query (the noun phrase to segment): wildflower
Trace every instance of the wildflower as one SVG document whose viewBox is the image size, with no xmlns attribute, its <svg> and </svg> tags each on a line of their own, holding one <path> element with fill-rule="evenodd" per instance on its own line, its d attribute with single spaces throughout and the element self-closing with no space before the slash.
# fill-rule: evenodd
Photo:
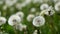
<svg viewBox="0 0 60 34">
<path fill-rule="evenodd" d="M 40 7 L 41 10 L 45 10 L 49 8 L 49 5 L 47 4 L 42 4 Z"/>
<path fill-rule="evenodd" d="M 56 11 L 60 11 L 60 2 L 59 2 L 55 4 L 55 9 Z"/>
<path fill-rule="evenodd" d="M 28 22 L 32 21 L 35 16 L 36 15 L 30 14 L 27 16 L 27 21 L 30 21 Z"/>
<path fill-rule="evenodd" d="M 37 34 L 37 30 L 36 29 L 33 33 L 33 34 Z"/>
<path fill-rule="evenodd" d="M 8 24 L 12 26 L 19 24 L 21 22 L 21 18 L 20 17 L 16 15 L 12 15 L 12 17 L 11 15 L 8 21 Z"/>
<path fill-rule="evenodd" d="M 45 14 L 46 15 L 50 16 L 54 14 L 56 12 L 52 9 L 54 8 L 50 6 L 46 11 Z"/>
<path fill-rule="evenodd" d="M 11 6 L 15 4 L 17 1 L 18 0 L 6 0 L 5 3 L 7 6 Z"/>
<path fill-rule="evenodd" d="M 39 27 L 44 25 L 45 23 L 45 18 L 42 16 L 38 16 L 34 18 L 32 23 L 33 23 L 34 26 Z"/>
<path fill-rule="evenodd" d="M 1 25 L 6 23 L 6 18 L 4 17 L 0 17 L 0 27 Z"/>
<path fill-rule="evenodd" d="M 26 30 L 27 26 L 22 24 L 18 24 L 16 27 L 16 29 L 21 31 Z"/>
<path fill-rule="evenodd" d="M 29 11 L 34 12 L 36 11 L 36 8 L 30 8 L 32 9 Z"/>
<path fill-rule="evenodd" d="M 15 14 L 22 18 L 24 17 L 24 13 L 21 11 L 20 11 Z"/>
</svg>

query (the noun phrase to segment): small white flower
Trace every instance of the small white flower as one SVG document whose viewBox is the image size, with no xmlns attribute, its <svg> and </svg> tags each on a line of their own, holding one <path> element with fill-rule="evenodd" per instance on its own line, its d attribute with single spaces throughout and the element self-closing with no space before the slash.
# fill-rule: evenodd
<svg viewBox="0 0 60 34">
<path fill-rule="evenodd" d="M 54 3 L 56 3 L 60 1 L 60 0 L 53 0 Z"/>
<path fill-rule="evenodd" d="M 39 27 L 44 25 L 45 23 L 45 18 L 42 16 L 38 16 L 34 18 L 32 23 L 33 23 L 34 26 Z"/>
<path fill-rule="evenodd" d="M 59 2 L 55 4 L 55 9 L 56 11 L 60 11 L 60 2 Z"/>
<path fill-rule="evenodd" d="M 31 0 L 24 0 L 26 1 L 22 3 L 28 4 L 31 3 Z"/>
<path fill-rule="evenodd" d="M 20 11 L 15 14 L 22 18 L 24 17 L 24 13 L 21 11 Z"/>
<path fill-rule="evenodd" d="M 36 16 L 32 14 L 29 14 L 27 17 L 27 21 L 30 21 L 28 22 L 32 21 L 32 19 Z"/>
<path fill-rule="evenodd" d="M 49 7 L 45 12 L 46 15 L 50 16 L 54 14 L 55 12 L 53 9 L 53 7 Z"/>
<path fill-rule="evenodd" d="M 16 27 L 16 29 L 21 31 L 26 30 L 27 26 L 22 24 L 18 24 Z"/>
<path fill-rule="evenodd" d="M 44 1 L 41 0 L 32 0 L 33 3 L 40 3 Z"/>
<path fill-rule="evenodd" d="M 13 26 L 20 23 L 21 22 L 21 18 L 20 17 L 16 15 L 12 15 L 12 17 L 11 15 L 8 21 L 8 24 L 12 26 Z"/>
<path fill-rule="evenodd" d="M 37 30 L 36 29 L 33 33 L 33 34 L 37 34 Z"/>
<path fill-rule="evenodd" d="M 27 4 L 23 2 L 21 5 L 23 7 L 25 7 Z"/>
<path fill-rule="evenodd" d="M 26 6 L 26 4 L 24 3 L 17 3 L 16 6 L 17 9 L 19 10 Z"/>
<path fill-rule="evenodd" d="M 41 0 L 42 2 L 40 3 L 46 3 L 51 0 Z"/>
<path fill-rule="evenodd" d="M 7 6 L 11 6 L 15 4 L 17 1 L 18 0 L 6 0 L 5 2 Z"/>
<path fill-rule="evenodd" d="M 33 3 L 39 3 L 39 0 L 33 0 Z"/>
<path fill-rule="evenodd" d="M 45 10 L 49 8 L 49 5 L 47 4 L 42 4 L 40 7 L 41 10 Z"/>
<path fill-rule="evenodd" d="M 36 8 L 30 8 L 32 9 L 29 11 L 34 12 L 36 11 Z"/>
<path fill-rule="evenodd" d="M 18 10 L 22 9 L 22 7 L 21 3 L 16 3 L 16 7 Z"/>
<path fill-rule="evenodd" d="M 0 27 L 1 25 L 6 23 L 6 18 L 4 17 L 0 17 Z"/>
</svg>

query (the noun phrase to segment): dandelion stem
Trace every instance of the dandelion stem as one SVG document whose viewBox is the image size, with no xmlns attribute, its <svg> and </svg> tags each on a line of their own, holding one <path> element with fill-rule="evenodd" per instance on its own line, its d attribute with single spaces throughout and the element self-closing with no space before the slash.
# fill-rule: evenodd
<svg viewBox="0 0 60 34">
<path fill-rule="evenodd" d="M 37 30 L 37 34 L 40 34 L 40 32 L 38 28 Z"/>
<path fill-rule="evenodd" d="M 15 34 L 18 34 L 16 30 L 16 27 L 14 25 L 14 30 Z"/>
</svg>

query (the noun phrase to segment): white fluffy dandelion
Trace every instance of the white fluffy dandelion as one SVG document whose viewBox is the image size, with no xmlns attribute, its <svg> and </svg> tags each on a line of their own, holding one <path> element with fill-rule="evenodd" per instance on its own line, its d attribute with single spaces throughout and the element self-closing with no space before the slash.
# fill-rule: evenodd
<svg viewBox="0 0 60 34">
<path fill-rule="evenodd" d="M 17 1 L 18 0 L 6 0 L 5 3 L 7 6 L 11 6 L 15 4 Z"/>
<path fill-rule="evenodd" d="M 46 15 L 50 16 L 54 14 L 56 12 L 52 9 L 54 8 L 50 6 L 45 12 L 45 16 Z"/>
<path fill-rule="evenodd" d="M 55 9 L 56 11 L 60 11 L 60 2 L 59 2 L 55 4 Z"/>
<path fill-rule="evenodd" d="M 60 0 L 53 0 L 54 3 L 56 3 L 60 1 Z"/>
<path fill-rule="evenodd" d="M 16 27 L 16 29 L 21 31 L 26 30 L 27 26 L 22 24 L 18 24 Z"/>
<path fill-rule="evenodd" d="M 16 7 L 19 11 L 20 10 L 27 5 L 24 3 L 16 3 Z"/>
<path fill-rule="evenodd" d="M 31 3 L 31 0 L 24 0 L 26 1 L 22 3 L 28 4 Z"/>
<path fill-rule="evenodd" d="M 22 7 L 20 3 L 16 3 L 16 6 L 15 6 L 18 10 L 22 9 Z"/>
<path fill-rule="evenodd" d="M 35 16 L 36 15 L 30 14 L 27 16 L 27 21 L 30 21 L 28 22 L 32 21 Z"/>
<path fill-rule="evenodd" d="M 36 8 L 30 8 L 32 9 L 29 11 L 34 12 L 36 11 Z"/>
<path fill-rule="evenodd" d="M 37 34 L 37 30 L 36 29 L 33 33 L 33 34 Z"/>
<path fill-rule="evenodd" d="M 6 23 L 6 18 L 4 17 L 0 17 L 0 27 L 1 25 Z"/>
<path fill-rule="evenodd" d="M 47 4 L 42 4 L 40 7 L 41 10 L 45 10 L 49 8 L 49 5 Z"/>
<path fill-rule="evenodd" d="M 15 14 L 22 18 L 24 17 L 24 13 L 21 11 L 20 11 Z"/>
<path fill-rule="evenodd" d="M 42 0 L 32 0 L 33 3 L 42 3 L 44 1 Z"/>
<path fill-rule="evenodd" d="M 45 23 L 45 18 L 42 16 L 38 16 L 34 18 L 32 23 L 33 23 L 34 26 L 39 27 L 44 25 Z"/>
<path fill-rule="evenodd" d="M 13 26 L 20 23 L 21 22 L 21 18 L 20 17 L 16 15 L 12 15 L 12 17 L 11 15 L 8 21 L 8 24 L 12 26 Z"/>
</svg>

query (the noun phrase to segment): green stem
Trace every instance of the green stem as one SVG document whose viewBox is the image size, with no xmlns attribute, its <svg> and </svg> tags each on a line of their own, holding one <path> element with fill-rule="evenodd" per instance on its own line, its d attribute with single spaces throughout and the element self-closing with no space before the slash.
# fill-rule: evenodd
<svg viewBox="0 0 60 34">
<path fill-rule="evenodd" d="M 18 34 L 16 30 L 16 27 L 15 26 L 13 27 L 14 29 L 15 34 Z"/>
</svg>

